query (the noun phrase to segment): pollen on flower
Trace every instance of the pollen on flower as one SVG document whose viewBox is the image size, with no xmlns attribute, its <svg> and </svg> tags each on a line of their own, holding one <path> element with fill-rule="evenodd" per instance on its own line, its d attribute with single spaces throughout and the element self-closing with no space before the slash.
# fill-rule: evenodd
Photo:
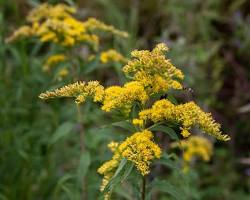
<svg viewBox="0 0 250 200">
<path fill-rule="evenodd" d="M 188 137 L 190 134 L 189 132 L 190 128 L 196 125 L 202 130 L 215 137 L 220 140 L 226 141 L 230 139 L 230 137 L 221 133 L 220 128 L 220 124 L 216 123 L 212 117 L 210 113 L 207 113 L 201 110 L 201 108 L 193 102 L 186 103 L 177 105 L 172 104 L 169 100 L 165 99 L 161 99 L 163 100 L 156 101 L 152 107 L 152 108 L 144 110 L 139 113 L 139 119 L 146 120 L 151 120 L 155 123 L 161 121 L 174 121 L 178 122 L 182 126 L 181 133 L 184 137 Z"/>
</svg>

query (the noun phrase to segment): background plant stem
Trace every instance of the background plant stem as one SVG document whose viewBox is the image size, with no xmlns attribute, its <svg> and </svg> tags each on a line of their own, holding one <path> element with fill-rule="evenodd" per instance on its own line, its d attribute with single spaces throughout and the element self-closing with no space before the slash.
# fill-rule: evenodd
<svg viewBox="0 0 250 200">
<path fill-rule="evenodd" d="M 142 185 L 141 196 L 141 200 L 145 200 L 145 194 L 146 190 L 145 192 L 146 188 L 146 178 L 144 175 L 142 178 Z"/>
<path fill-rule="evenodd" d="M 84 137 L 84 129 L 82 117 L 81 113 L 81 109 L 79 105 L 77 105 L 78 121 L 79 125 L 79 129 L 80 143 L 80 149 L 82 154 L 86 149 L 85 150 Z M 82 188 L 82 200 L 87 199 L 87 180 L 85 176 L 84 178 Z"/>
</svg>

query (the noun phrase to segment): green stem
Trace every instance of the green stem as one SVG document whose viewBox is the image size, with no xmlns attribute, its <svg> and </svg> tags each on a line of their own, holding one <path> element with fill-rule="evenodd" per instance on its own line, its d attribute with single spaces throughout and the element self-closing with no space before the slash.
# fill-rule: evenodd
<svg viewBox="0 0 250 200">
<path fill-rule="evenodd" d="M 146 184 L 146 178 L 144 175 L 142 178 L 142 185 L 141 196 L 141 200 L 145 200 Z"/>
<path fill-rule="evenodd" d="M 79 105 L 77 105 L 78 121 L 80 128 L 79 132 L 80 138 L 80 148 L 82 154 L 86 149 L 85 150 L 84 139 L 84 130 L 82 117 L 81 110 Z M 87 199 L 87 180 L 85 175 L 83 182 L 82 189 L 82 199 Z"/>
</svg>

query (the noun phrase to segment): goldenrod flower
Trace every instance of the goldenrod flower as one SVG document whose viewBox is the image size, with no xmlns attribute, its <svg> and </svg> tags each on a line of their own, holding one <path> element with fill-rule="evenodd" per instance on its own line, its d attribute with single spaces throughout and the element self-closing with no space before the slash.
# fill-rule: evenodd
<svg viewBox="0 0 250 200">
<path fill-rule="evenodd" d="M 149 174 L 150 170 L 150 168 L 149 167 L 153 159 L 157 158 L 159 159 L 161 155 L 161 150 L 159 146 L 152 141 L 153 137 L 153 133 L 147 130 L 143 130 L 142 132 L 138 132 L 127 138 L 124 142 L 119 145 L 118 149 L 121 153 L 121 155 L 129 160 L 134 163 L 136 167 L 143 176 Z"/>
<path fill-rule="evenodd" d="M 192 126 L 198 125 L 198 127 L 212 136 L 216 137 L 217 139 L 226 141 L 230 139 L 230 137 L 221 133 L 220 128 L 220 124 L 216 123 L 212 117 L 210 113 L 206 113 L 202 111 L 200 107 L 193 102 L 183 103 L 185 104 L 176 105 L 172 104 L 168 99 L 164 99 L 155 102 L 152 108 L 144 110 L 139 113 L 139 119 L 146 120 L 152 120 L 154 123 L 162 121 L 174 121 L 178 122 L 182 126 L 181 133 L 184 137 L 188 137 L 190 135 L 189 131 Z"/>
<path fill-rule="evenodd" d="M 168 49 L 165 44 L 161 43 L 156 46 L 152 51 L 144 50 L 138 51 L 140 50 L 134 50 L 131 54 L 133 59 L 123 68 L 124 73 L 128 75 L 137 81 L 141 82 L 150 94 L 155 93 L 168 91 L 170 88 L 177 89 L 182 89 L 182 86 L 180 82 L 184 77 L 181 71 L 172 65 L 170 61 L 165 58 L 165 53 Z"/>
<path fill-rule="evenodd" d="M 137 126 L 142 127 L 143 127 L 144 123 L 144 121 L 140 119 L 133 119 L 132 123 Z"/>
<path fill-rule="evenodd" d="M 92 45 L 93 48 L 97 49 L 99 44 L 99 36 L 93 31 L 105 31 L 122 37 L 126 37 L 127 33 L 116 29 L 112 26 L 110 26 L 93 18 L 90 18 L 84 22 L 82 22 L 74 18 L 72 14 L 76 12 L 76 8 L 65 5 L 65 4 L 52 5 L 45 3 L 37 7 L 32 10 L 27 17 L 28 25 L 22 27 L 15 32 L 7 41 L 12 41 L 21 37 L 35 36 L 39 38 L 41 42 L 50 42 L 69 47 L 81 43 L 86 43 Z"/>
<path fill-rule="evenodd" d="M 54 54 L 56 55 L 49 56 L 47 59 L 43 68 L 44 71 L 49 71 L 51 67 L 55 66 L 57 64 L 66 60 L 66 58 L 64 54 Z"/>
<path fill-rule="evenodd" d="M 147 130 L 143 130 L 142 132 L 135 132 L 132 136 L 128 137 L 125 141 L 119 144 L 114 142 L 112 142 L 108 145 L 112 152 L 114 152 L 112 159 L 106 162 L 98 169 L 98 173 L 102 174 L 104 176 L 100 189 L 102 192 L 114 174 L 122 158 L 125 158 L 134 163 L 134 164 L 138 170 L 143 176 L 149 174 L 150 170 L 149 166 L 154 159 L 159 159 L 161 155 L 161 150 L 159 146 L 153 142 L 153 133 Z M 107 193 L 107 197 L 109 196 Z"/>
<path fill-rule="evenodd" d="M 46 3 L 44 3 L 40 5 L 31 10 L 27 17 L 27 21 L 30 22 L 38 22 L 48 18 L 62 18 L 71 17 L 71 14 L 73 14 L 77 11 L 76 10 L 75 8 L 71 6 L 67 6 L 66 4 L 61 4 L 53 5 Z"/>
<path fill-rule="evenodd" d="M 107 185 L 114 174 L 122 158 L 120 152 L 116 149 L 118 149 L 119 143 L 113 142 L 113 141 L 107 145 L 114 154 L 111 160 L 108 161 L 103 164 L 102 165 L 102 166 L 98 168 L 97 172 L 102 175 L 103 175 L 102 183 L 100 187 L 100 191 L 103 191 L 106 186 Z M 106 193 L 105 195 L 105 199 L 109 199 L 110 193 Z"/>
<path fill-rule="evenodd" d="M 100 85 L 98 81 L 91 81 L 87 83 L 83 82 L 77 82 L 73 84 L 71 84 L 55 90 L 51 92 L 49 91 L 46 92 L 39 95 L 40 98 L 42 99 L 46 99 L 58 97 L 74 97 L 77 104 L 83 103 L 88 96 L 92 97 L 94 101 L 94 102 L 98 102 L 102 101 L 104 94 L 104 90 L 103 86 Z"/>
<path fill-rule="evenodd" d="M 109 49 L 109 50 L 101 52 L 100 57 L 100 61 L 105 64 L 109 62 L 119 62 L 123 63 L 127 62 L 127 59 L 115 50 L 113 49 Z"/>
<path fill-rule="evenodd" d="M 119 143 L 117 142 L 112 141 L 112 143 L 111 141 L 108 145 L 108 148 L 113 152 L 115 152 L 117 149 L 119 145 Z"/>
<path fill-rule="evenodd" d="M 133 104 L 133 103 L 138 102 L 142 104 L 143 104 L 147 101 L 148 97 L 148 96 L 142 85 L 137 81 L 127 82 L 123 87 L 117 86 L 112 86 L 106 89 L 105 90 L 105 94 L 103 103 L 102 110 L 108 112 L 114 109 L 120 108 L 123 112 L 128 113 L 129 113 Z"/>
<path fill-rule="evenodd" d="M 183 168 L 185 172 L 186 171 L 188 170 L 190 166 L 192 161 L 196 158 L 200 158 L 204 161 L 209 161 L 213 153 L 213 147 L 211 142 L 207 139 L 203 137 L 199 136 L 190 136 L 188 139 L 182 140 L 179 142 L 175 142 L 170 145 L 173 147 L 178 147 L 182 149 L 183 155 L 184 164 Z"/>
<path fill-rule="evenodd" d="M 59 70 L 56 76 L 57 76 L 57 78 L 60 82 L 64 77 L 68 76 L 69 72 L 70 71 L 66 68 L 63 68 Z"/>
<path fill-rule="evenodd" d="M 17 39 L 22 38 L 26 38 L 32 36 L 33 36 L 34 32 L 32 28 L 28 26 L 24 25 L 26 26 L 22 26 L 13 33 L 10 37 L 6 39 L 6 42 L 11 42 Z"/>
<path fill-rule="evenodd" d="M 128 37 L 128 33 L 124 31 L 121 31 L 117 29 L 110 25 L 108 25 L 94 18 L 89 18 L 88 20 L 84 22 L 84 26 L 90 31 L 99 31 L 97 30 L 101 31 L 110 32 L 121 37 L 126 37 L 124 38 Z"/>
</svg>

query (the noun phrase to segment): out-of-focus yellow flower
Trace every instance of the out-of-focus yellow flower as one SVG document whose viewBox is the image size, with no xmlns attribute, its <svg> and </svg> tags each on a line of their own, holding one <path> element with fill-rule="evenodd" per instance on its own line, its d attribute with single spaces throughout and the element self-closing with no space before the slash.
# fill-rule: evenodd
<svg viewBox="0 0 250 200">
<path fill-rule="evenodd" d="M 53 5 L 46 3 L 44 3 L 40 5 L 31 10 L 27 17 L 27 21 L 30 22 L 38 22 L 44 20 L 48 18 L 62 18 L 71 17 L 71 14 L 73 14 L 77 11 L 76 10 L 75 8 L 71 6 L 67 6 L 66 4 L 61 4 Z"/>
<path fill-rule="evenodd" d="M 113 49 L 109 49 L 109 50 L 101 52 L 100 57 L 100 61 L 105 64 L 109 62 L 119 62 L 123 63 L 127 62 L 127 59 L 115 50 Z"/>
<path fill-rule="evenodd" d="M 108 148 L 113 152 L 115 152 L 117 149 L 119 145 L 119 143 L 117 142 L 112 141 L 112 143 L 111 141 L 108 145 Z"/>
<path fill-rule="evenodd" d="M 178 147 L 182 149 L 183 155 L 184 164 L 183 169 L 185 172 L 188 171 L 192 161 L 196 158 L 200 158 L 204 161 L 209 161 L 213 153 L 213 147 L 211 142 L 207 139 L 203 137 L 199 136 L 190 136 L 188 139 L 182 140 L 179 142 L 175 142 L 170 145 L 173 147 Z"/>
<path fill-rule="evenodd" d="M 22 26 L 13 33 L 10 37 L 6 39 L 6 42 L 11 42 L 17 39 L 18 38 L 26 38 L 32 36 L 33 36 L 34 32 L 32 28 L 28 26 L 24 25 L 26 26 Z"/>
<path fill-rule="evenodd" d="M 133 119 L 132 123 L 137 126 L 142 127 L 144 123 L 143 120 L 139 119 Z"/>
<path fill-rule="evenodd" d="M 172 65 L 170 61 L 165 58 L 165 53 L 168 49 L 165 44 L 161 43 L 156 46 L 152 51 L 144 50 L 138 51 L 140 50 L 134 50 L 131 54 L 133 58 L 123 69 L 124 73 L 131 77 L 135 80 L 141 82 L 150 94 L 161 92 L 167 92 L 170 88 L 177 89 L 182 89 L 182 85 L 180 82 L 184 77 L 181 71 Z"/>
<path fill-rule="evenodd" d="M 62 68 L 62 70 L 61 68 L 57 74 L 57 78 L 60 82 L 64 77 L 68 76 L 69 72 L 70 71 L 66 68 Z"/>
<path fill-rule="evenodd" d="M 37 7 L 32 10 L 27 17 L 29 25 L 21 27 L 21 28 L 14 32 L 15 33 L 6 40 L 11 41 L 18 39 L 20 37 L 26 37 L 35 36 L 39 38 L 41 42 L 50 42 L 58 44 L 64 46 L 70 47 L 80 43 L 86 43 L 91 45 L 95 49 L 97 49 L 99 44 L 99 36 L 95 32 L 99 31 L 103 31 L 111 33 L 122 37 L 126 37 L 127 33 L 116 29 L 112 26 L 107 25 L 104 23 L 93 18 L 90 18 L 84 22 L 75 19 L 73 15 L 76 11 L 75 7 L 71 7 L 64 4 L 52 5 L 45 3 Z"/>
<path fill-rule="evenodd" d="M 65 61 L 66 59 L 65 55 L 63 54 L 54 54 L 56 55 L 49 56 L 45 63 L 44 67 L 43 65 L 43 70 L 45 71 L 49 71 L 51 68 L 52 67 L 61 62 Z"/>
<path fill-rule="evenodd" d="M 84 25 L 87 30 L 92 31 L 103 31 L 113 33 L 115 35 L 117 35 L 121 37 L 126 37 L 124 38 L 128 37 L 128 33 L 124 31 L 121 31 L 110 25 L 108 25 L 94 18 L 89 18 L 88 20 L 84 22 Z"/>
<path fill-rule="evenodd" d="M 156 101 L 152 107 L 152 108 L 144 110 L 139 113 L 139 119 L 144 120 L 151 120 L 155 123 L 162 121 L 174 121 L 178 122 L 182 126 L 181 133 L 184 137 L 188 137 L 190 134 L 189 132 L 190 128 L 196 125 L 202 130 L 206 132 L 212 136 L 216 137 L 217 139 L 226 141 L 230 139 L 230 137 L 221 133 L 220 128 L 220 124 L 216 123 L 212 117 L 210 113 L 206 113 L 202 111 L 200 107 L 193 102 L 190 102 L 178 105 L 173 105 L 170 101 L 166 99 L 161 99 L 163 100 Z"/>
<path fill-rule="evenodd" d="M 40 98 L 42 99 L 46 99 L 58 97 L 73 97 L 75 98 L 75 102 L 78 104 L 85 102 L 86 98 L 89 96 L 93 98 L 94 102 L 98 102 L 102 101 L 104 94 L 104 90 L 103 86 L 100 85 L 98 81 L 91 81 L 87 83 L 83 82 L 77 82 L 73 84 L 71 84 L 55 90 L 53 91 L 48 91 L 39 95 Z"/>
</svg>

